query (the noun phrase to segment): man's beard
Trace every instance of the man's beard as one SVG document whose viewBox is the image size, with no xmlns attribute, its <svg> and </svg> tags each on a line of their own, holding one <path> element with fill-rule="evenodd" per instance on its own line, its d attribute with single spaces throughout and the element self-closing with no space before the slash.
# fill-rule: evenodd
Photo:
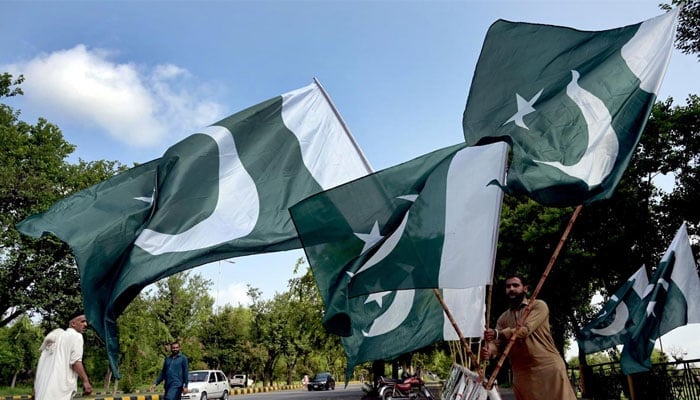
<svg viewBox="0 0 700 400">
<path fill-rule="evenodd" d="M 509 297 L 509 305 L 511 309 L 517 309 L 523 301 L 525 297 L 525 293 L 523 292 L 514 297 L 513 298 Z"/>
</svg>

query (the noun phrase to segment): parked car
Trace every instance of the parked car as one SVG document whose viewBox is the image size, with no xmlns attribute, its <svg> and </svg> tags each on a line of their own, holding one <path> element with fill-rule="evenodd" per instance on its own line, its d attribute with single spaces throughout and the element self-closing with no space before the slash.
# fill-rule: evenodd
<svg viewBox="0 0 700 400">
<path fill-rule="evenodd" d="M 218 399 L 227 400 L 230 392 L 230 388 L 228 380 L 224 373 L 218 370 L 197 370 L 190 371 L 188 376 L 189 382 L 188 386 L 189 392 L 181 396 L 181 400 L 197 400 Z"/>
<path fill-rule="evenodd" d="M 230 383 L 231 387 L 249 387 L 254 385 L 254 380 L 249 378 L 249 376 L 245 374 L 236 374 L 230 379 Z"/>
<path fill-rule="evenodd" d="M 326 372 L 316 374 L 309 382 L 308 387 L 308 391 L 317 390 L 330 390 L 328 389 L 335 390 L 335 381 L 333 377 L 330 373 Z"/>
</svg>

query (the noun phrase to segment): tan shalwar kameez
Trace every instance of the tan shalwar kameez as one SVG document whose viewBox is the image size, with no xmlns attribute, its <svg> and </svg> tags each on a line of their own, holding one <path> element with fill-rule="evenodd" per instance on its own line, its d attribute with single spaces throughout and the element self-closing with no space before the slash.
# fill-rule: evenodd
<svg viewBox="0 0 700 400">
<path fill-rule="evenodd" d="M 517 338 L 509 353 L 514 379 L 514 389 L 516 400 L 577 400 L 572 387 L 568 379 L 564 362 L 556 348 L 550 331 L 548 306 L 541 300 L 534 300 L 532 309 L 522 328 L 518 331 Z M 529 299 L 525 299 L 518 310 L 509 309 L 500 316 L 497 322 L 499 335 L 496 345 L 502 350 L 514 332 L 516 325 L 527 305 Z"/>
</svg>

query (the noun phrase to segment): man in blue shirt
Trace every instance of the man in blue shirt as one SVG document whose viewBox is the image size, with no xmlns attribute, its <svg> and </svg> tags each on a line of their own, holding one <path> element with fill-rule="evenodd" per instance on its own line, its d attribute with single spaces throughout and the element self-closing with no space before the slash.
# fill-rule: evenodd
<svg viewBox="0 0 700 400">
<path fill-rule="evenodd" d="M 160 382 L 165 381 L 164 385 L 165 389 L 165 400 L 180 400 L 183 390 L 187 393 L 188 377 L 188 360 L 186 356 L 180 353 L 180 345 L 177 341 L 171 344 L 171 356 L 165 358 L 162 370 L 154 385 L 151 386 L 150 391 L 154 391 L 155 388 Z"/>
</svg>

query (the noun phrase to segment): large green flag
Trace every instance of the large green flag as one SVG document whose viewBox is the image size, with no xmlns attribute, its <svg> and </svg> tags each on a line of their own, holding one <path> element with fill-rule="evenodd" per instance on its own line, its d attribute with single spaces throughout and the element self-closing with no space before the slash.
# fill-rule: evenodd
<svg viewBox="0 0 700 400">
<path fill-rule="evenodd" d="M 348 303 L 348 298 L 376 292 L 421 288 L 463 288 L 486 285 L 491 282 L 494 263 L 503 192 L 497 187 L 488 183 L 504 177 L 507 146 L 504 142 L 490 145 L 470 147 L 462 144 L 442 149 L 313 196 L 293 206 L 290 210 L 327 309 L 323 324 L 331 331 L 344 337 L 351 334 L 351 319 L 354 314 Z"/>
<path fill-rule="evenodd" d="M 261 103 L 222 120 L 187 138 L 168 149 L 163 157 L 125 172 L 109 180 L 57 202 L 45 213 L 29 217 L 16 226 L 21 232 L 36 237 L 50 232 L 70 245 L 80 270 L 83 298 L 87 319 L 106 343 L 112 369 L 117 374 L 118 337 L 116 319 L 145 286 L 169 275 L 216 260 L 252 254 L 300 248 L 300 243 L 287 210 L 291 205 L 310 195 L 367 174 L 371 169 L 318 85 L 314 84 Z"/>
<path fill-rule="evenodd" d="M 439 341 L 460 339 L 444 312 L 432 289 L 405 290 L 375 293 L 350 299 L 349 308 L 353 322 L 351 336 L 341 338 L 347 358 L 346 373 L 349 379 L 355 365 L 367 361 L 384 359 L 388 360 Z M 481 337 L 485 324 L 485 288 L 481 286 L 464 289 L 441 289 L 441 295 L 464 337 Z"/>
<path fill-rule="evenodd" d="M 631 329 L 636 322 L 632 320 L 632 316 L 637 315 L 636 311 L 642 302 L 642 298 L 648 285 L 648 280 L 646 269 L 643 265 L 639 270 L 628 279 L 623 286 L 617 290 L 594 319 L 581 330 L 577 337 L 579 349 L 587 354 L 599 351 L 618 345 L 624 344 Z"/>
<path fill-rule="evenodd" d="M 468 145 L 503 140 L 512 145 L 512 160 L 508 174 L 507 189 L 515 193 L 526 194 L 543 205 L 566 206 L 592 202 L 610 197 L 630 160 L 647 120 L 670 58 L 678 9 L 636 25 L 603 31 L 581 31 L 569 28 L 499 20 L 489 28 L 474 74 L 463 118 L 464 134 Z"/>
<path fill-rule="evenodd" d="M 685 222 L 677 232 L 671 244 L 662 258 L 654 274 L 642 300 L 642 305 L 636 309 L 640 315 L 634 317 L 636 321 L 641 321 L 632 327 L 624 346 L 620 361 L 622 370 L 625 375 L 648 371 L 651 367 L 650 359 L 656 339 L 678 327 L 693 323 L 700 323 L 700 280 L 695 260 L 692 253 Z"/>
</svg>

